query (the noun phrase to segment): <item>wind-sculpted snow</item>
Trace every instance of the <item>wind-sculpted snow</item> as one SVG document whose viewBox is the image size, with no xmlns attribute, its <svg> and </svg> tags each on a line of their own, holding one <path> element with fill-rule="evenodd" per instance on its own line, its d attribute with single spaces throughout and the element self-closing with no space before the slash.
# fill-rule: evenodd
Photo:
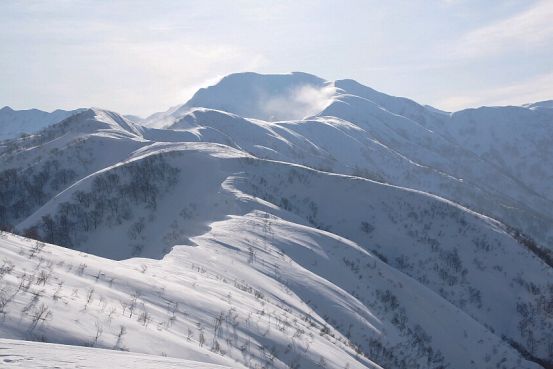
<svg viewBox="0 0 553 369">
<path fill-rule="evenodd" d="M 414 278 L 500 335 L 511 337 L 537 353 L 541 344 L 541 357 L 546 358 L 550 355 L 551 337 L 549 333 L 553 327 L 553 271 L 550 263 L 536 256 L 533 251 L 509 235 L 501 224 L 440 199 L 419 192 L 407 191 L 350 177 L 333 176 L 292 167 L 282 172 L 269 164 L 256 172 L 249 170 L 247 176 L 238 176 L 235 181 L 237 187 L 248 193 L 277 205 L 308 220 L 311 225 L 345 237 L 380 256 L 389 264 Z M 512 288 L 517 288 L 518 297 L 513 299 Z"/>
<path fill-rule="evenodd" d="M 475 210 L 501 220 L 537 239 L 544 249 L 553 247 L 553 203 L 545 184 L 551 175 L 549 131 L 553 124 L 553 114 L 533 108 L 494 108 L 498 113 L 492 117 L 484 109 L 450 114 L 420 105 L 408 99 L 394 97 L 378 92 L 351 80 L 340 80 L 332 83 L 301 74 L 264 76 L 248 73 L 231 75 L 216 85 L 197 92 L 201 98 L 194 98 L 180 108 L 172 108 L 164 118 L 157 118 L 164 126 L 194 135 L 194 140 L 216 142 L 242 149 L 258 157 L 301 164 L 326 171 L 361 176 L 436 194 L 451 199 Z M 269 118 L 247 113 L 256 109 L 258 90 L 273 91 L 268 86 L 272 86 L 276 97 L 284 86 L 293 86 L 304 80 L 314 84 L 336 87 L 316 117 L 282 122 L 268 122 Z M 517 135 L 518 126 L 525 126 L 524 135 Z M 242 118 L 252 116 L 263 118 L 266 121 Z M 502 122 L 508 115 L 511 123 L 507 126 Z M 480 127 L 477 133 L 473 125 Z"/>
<path fill-rule="evenodd" d="M 219 257 L 228 262 L 236 251 L 251 261 L 266 258 L 259 241 L 269 247 L 282 247 L 269 228 L 261 241 L 251 237 L 247 225 L 268 218 L 286 224 L 279 233 L 284 240 L 304 239 L 299 233 L 306 231 L 334 237 L 358 251 L 349 255 L 346 249 L 323 258 L 335 260 L 337 264 L 315 268 L 321 261 L 295 261 L 312 272 L 314 277 L 329 280 L 319 292 L 327 301 L 310 305 L 319 315 L 334 319 L 326 322 L 348 338 L 372 360 L 384 366 L 399 367 L 402 360 L 416 360 L 407 353 L 397 354 L 419 344 L 421 355 L 417 360 L 458 365 L 458 348 L 452 348 L 450 341 L 436 353 L 437 343 L 421 337 L 436 337 L 440 329 L 421 325 L 422 317 L 412 317 L 406 312 L 385 306 L 388 300 L 396 301 L 397 284 L 369 294 L 366 285 L 356 286 L 353 281 L 372 279 L 363 274 L 377 259 L 371 252 L 396 269 L 393 280 L 407 275 L 416 280 L 416 289 L 422 289 L 449 308 L 448 319 L 467 314 L 473 325 L 498 340 L 494 345 L 503 345 L 512 351 L 509 340 L 527 350 L 533 357 L 546 359 L 551 342 L 550 332 L 553 326 L 549 301 L 553 301 L 553 272 L 545 262 L 509 235 L 501 224 L 439 198 L 354 177 L 334 175 L 280 162 L 272 162 L 235 154 L 225 146 L 196 143 L 187 145 L 165 144 L 150 152 L 137 153 L 137 158 L 89 177 L 50 202 L 18 226 L 19 230 L 36 229 L 41 238 L 62 244 L 69 238 L 71 246 L 106 257 L 119 259 L 136 256 L 158 259 L 170 260 L 178 254 L 180 244 L 198 246 L 186 250 L 203 250 L 200 259 L 219 253 L 205 250 L 209 236 L 229 222 L 236 225 L 228 229 L 229 239 L 218 233 L 211 236 L 217 245 L 232 250 L 231 254 Z M 403 338 L 396 342 L 366 333 L 368 328 L 375 329 L 377 322 L 362 314 L 363 319 L 356 318 L 362 306 L 375 315 L 375 309 L 391 309 L 395 313 L 378 318 L 379 322 L 392 321 L 394 334 Z M 325 308 L 349 297 L 357 302 L 350 309 L 354 314 Z M 351 283 L 337 280 L 333 270 L 353 270 Z M 313 299 L 314 286 L 295 292 L 305 302 Z M 264 261 L 265 273 L 276 273 L 275 262 Z M 399 319 L 416 322 L 420 327 L 403 325 Z M 251 284 L 260 277 L 242 277 Z M 311 249 L 327 241 L 312 241 Z M 295 251 L 288 249 L 273 252 L 289 254 Z M 374 305 L 379 298 L 384 299 L 384 306 Z M 264 293 L 269 294 L 275 287 L 267 287 Z M 181 260 L 193 260 L 194 256 L 188 255 Z M 251 220 L 247 222 L 235 221 L 244 217 Z M 516 299 L 511 292 L 513 288 L 518 290 Z M 141 174 L 133 179 L 133 173 Z"/>
<path fill-rule="evenodd" d="M 89 109 L 28 136 L 4 142 L 0 148 L 0 227 L 40 241 L 3 233 L 0 242 L 0 337 L 36 340 L 152 354 L 240 368 L 550 368 L 553 364 L 553 206 L 546 179 L 552 176 L 549 153 L 552 117 L 547 101 L 522 107 L 485 108 L 449 113 L 381 93 L 350 80 L 330 82 L 302 73 L 266 76 L 250 73 L 230 75 L 214 86 L 199 91 L 189 102 L 142 120 L 99 109 Z"/>
<path fill-rule="evenodd" d="M 326 232 L 288 222 L 267 213 L 254 212 L 210 224 L 211 231 L 192 239 L 191 246 L 177 246 L 161 261 L 138 259 L 116 262 L 29 240 L 20 240 L 8 234 L 3 235 L 1 252 L 4 260 L 2 280 L 3 314 L 2 335 L 9 338 L 32 339 L 177 357 L 237 367 L 294 367 L 311 368 L 376 367 L 371 361 L 385 367 L 468 367 L 493 368 L 501 362 L 505 367 L 530 368 L 538 367 L 526 361 L 504 341 L 426 288 L 390 267 L 352 242 Z M 441 338 L 447 330 L 448 340 Z"/>
<path fill-rule="evenodd" d="M 525 138 L 515 141 L 517 128 L 513 124 L 504 127 L 497 117 L 491 119 L 477 111 L 470 115 L 473 122 L 501 133 L 477 133 L 463 117 L 469 116 L 462 111 L 451 116 L 417 104 L 411 100 L 385 95 L 350 80 L 335 81 L 336 90 L 319 116 L 301 120 L 276 122 L 248 119 L 226 112 L 194 107 L 202 104 L 237 112 L 253 108 L 257 100 L 252 97 L 259 90 L 276 94 L 304 83 L 321 86 L 330 84 L 313 76 L 302 74 L 280 75 L 236 74 L 223 79 L 220 83 L 197 94 L 203 98 L 169 110 L 170 120 L 155 114 L 152 119 L 163 120 L 172 130 L 155 129 L 140 127 L 113 113 L 93 109 L 93 119 L 86 118 L 86 113 L 64 123 L 65 129 L 46 130 L 33 139 L 8 142 L 9 155 L 3 155 L 6 163 L 20 167 L 44 154 L 45 150 L 57 150 L 78 140 L 109 138 L 114 144 L 100 150 L 88 149 L 96 154 L 123 152 L 110 163 L 102 162 L 95 169 L 115 163 L 134 149 L 152 142 L 167 141 L 172 142 L 193 141 L 216 142 L 234 147 L 259 157 L 296 163 L 331 172 L 351 174 L 437 194 L 498 219 L 535 238 L 542 247 L 551 249 L 553 242 L 553 203 L 541 178 L 549 178 L 548 144 L 547 123 L 553 121 L 553 116 L 523 108 L 528 114 L 514 114 L 510 121 L 528 126 Z M 68 134 L 52 140 L 52 132 L 63 132 L 70 127 L 75 127 L 74 132 L 84 132 L 78 137 Z M 471 134 L 463 136 L 454 132 L 461 127 L 474 133 L 474 141 L 469 142 Z M 43 148 L 17 152 L 17 148 L 26 147 L 31 148 L 42 143 Z M 492 152 L 502 153 L 493 160 Z M 495 144 L 494 137 L 504 137 Z M 232 93 L 238 87 L 242 93 Z M 214 106 L 208 101 L 219 101 Z M 488 154 L 482 151 L 488 145 Z M 476 141 L 479 148 L 473 147 Z"/>
<path fill-rule="evenodd" d="M 292 365 L 314 369 L 320 363 L 326 363 L 327 367 L 341 367 L 348 363 L 351 368 L 377 367 L 367 359 L 356 354 L 353 344 L 325 322 L 323 318 L 284 285 L 265 274 L 268 270 L 258 271 L 248 266 L 248 249 L 237 254 L 235 250 L 216 243 L 199 247 L 182 246 L 182 259 L 177 255 L 158 262 L 145 259 L 123 262 L 115 262 L 51 246 L 18 240 L 5 234 L 1 250 L 8 266 L 3 276 L 4 318 L 1 330 L 3 336 L 11 338 L 40 339 L 52 342 L 107 348 L 184 358 L 236 367 L 268 366 L 280 368 Z M 39 272 L 34 277 L 30 267 Z M 289 263 L 283 259 L 279 263 Z"/>
</svg>

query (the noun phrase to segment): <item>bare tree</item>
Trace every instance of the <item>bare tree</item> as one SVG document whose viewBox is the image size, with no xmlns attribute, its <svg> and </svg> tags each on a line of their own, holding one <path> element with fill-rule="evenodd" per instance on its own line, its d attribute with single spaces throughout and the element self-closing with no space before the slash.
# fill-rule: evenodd
<svg viewBox="0 0 553 369">
<path fill-rule="evenodd" d="M 122 326 L 120 326 L 120 329 L 117 335 L 117 340 L 115 344 L 114 348 L 122 350 L 123 348 L 122 344 L 123 342 L 123 337 L 127 332 L 127 331 L 126 327 Z"/>
<path fill-rule="evenodd" d="M 99 339 L 103 333 L 103 328 L 100 322 L 96 320 L 95 324 L 96 332 L 92 342 L 91 345 L 92 346 L 94 347 L 97 343 Z"/>
<path fill-rule="evenodd" d="M 108 312 L 107 318 L 106 322 L 107 320 L 108 325 L 111 325 L 112 318 L 115 312 L 116 312 L 116 308 L 113 306 L 111 306 Z"/>
<path fill-rule="evenodd" d="M 41 270 L 36 280 L 36 284 L 45 286 L 49 279 L 51 274 L 49 273 L 51 272 L 46 272 L 45 270 Z"/>
<path fill-rule="evenodd" d="M 84 310 L 86 310 L 89 304 L 92 302 L 95 290 L 93 289 L 95 288 L 90 288 L 88 291 L 86 299 L 86 304 L 85 302 Z"/>
<path fill-rule="evenodd" d="M 34 331 L 34 330 L 38 325 L 42 325 L 43 324 L 48 320 L 50 320 L 53 316 L 52 312 L 50 310 L 47 305 L 43 304 L 42 304 L 37 308 L 35 309 L 31 315 L 32 322 L 29 331 L 30 332 Z"/>
<path fill-rule="evenodd" d="M 137 321 L 143 324 L 143 326 L 147 328 L 152 319 L 151 315 L 150 315 L 146 309 L 144 304 L 142 304 L 142 311 L 139 316 Z"/>
</svg>

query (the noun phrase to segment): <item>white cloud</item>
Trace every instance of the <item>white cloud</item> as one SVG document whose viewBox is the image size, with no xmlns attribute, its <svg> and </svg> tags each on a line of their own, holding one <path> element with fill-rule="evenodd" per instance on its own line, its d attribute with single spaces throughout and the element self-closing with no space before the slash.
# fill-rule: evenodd
<svg viewBox="0 0 553 369">
<path fill-rule="evenodd" d="M 459 42 L 454 45 L 451 51 L 453 57 L 477 57 L 501 54 L 506 52 L 513 51 L 522 52 L 527 48 L 547 47 L 553 40 L 553 1 L 547 0 L 543 0 L 538 2 L 533 6 L 526 10 L 509 18 L 497 22 L 474 30 L 464 35 Z"/>
<path fill-rule="evenodd" d="M 265 100 L 261 99 L 260 104 L 264 114 L 271 120 L 296 119 L 301 119 L 318 113 L 325 109 L 330 103 L 336 92 L 335 86 L 330 86 L 319 87 L 311 85 L 305 85 L 292 89 L 289 93 L 273 96 Z"/>
</svg>

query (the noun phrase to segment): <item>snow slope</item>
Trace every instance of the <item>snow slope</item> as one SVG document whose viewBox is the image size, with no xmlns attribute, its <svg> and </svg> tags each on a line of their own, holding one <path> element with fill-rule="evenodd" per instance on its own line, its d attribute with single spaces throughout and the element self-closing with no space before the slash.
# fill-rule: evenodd
<svg viewBox="0 0 553 369">
<path fill-rule="evenodd" d="M 451 119 L 444 132 L 452 137 L 461 145 L 468 148 L 482 158 L 504 172 L 536 194 L 548 200 L 553 200 L 553 190 L 549 184 L 553 178 L 550 161 L 553 156 L 553 149 L 551 145 L 551 137 L 553 137 L 553 111 L 547 111 L 517 107 L 484 107 L 479 109 L 465 110 L 453 114 Z"/>
<path fill-rule="evenodd" d="M 324 361 L 326 367 L 376 367 L 371 361 L 355 353 L 354 347 L 385 367 L 424 367 L 446 365 L 456 368 L 474 367 L 491 368 L 501 363 L 506 367 L 529 368 L 539 367 L 524 360 L 505 342 L 462 312 L 413 280 L 395 270 L 349 241 L 326 232 L 284 221 L 272 215 L 251 213 L 211 224 L 209 233 L 193 239 L 191 245 L 176 246 L 164 260 L 138 259 L 116 262 L 49 245 L 43 246 L 5 234 L 1 249 L 3 259 L 15 266 L 3 278 L 3 296 L 10 297 L 4 307 L 3 336 L 127 350 L 241 367 L 250 367 L 268 362 L 274 367 L 297 365 L 313 369 Z M 34 324 L 38 313 L 45 310 L 52 314 Z M 118 338 L 122 325 L 125 329 L 122 340 Z M 449 339 L 440 338 L 446 330 Z"/>
<path fill-rule="evenodd" d="M 344 96 L 330 105 L 321 116 L 297 121 L 270 122 L 248 119 L 224 112 L 202 108 L 194 108 L 168 128 L 197 135 L 197 139 L 208 142 L 216 142 L 232 146 L 259 157 L 301 164 L 326 171 L 355 175 L 430 192 L 450 199 L 504 221 L 536 238 L 546 247 L 550 247 L 551 243 L 553 220 L 551 213 L 551 201 L 541 193 L 532 189 L 518 177 L 464 147 L 469 145 L 458 145 L 404 117 L 395 115 L 369 101 L 358 97 Z M 547 172 L 547 159 L 536 163 Z M 529 160 L 534 157 L 524 156 Z"/>
<path fill-rule="evenodd" d="M 530 368 L 553 366 L 553 258 L 547 250 L 552 248 L 553 217 L 549 189 L 543 179 L 551 175 L 548 141 L 552 115 L 545 106 L 483 108 L 450 114 L 378 92 L 351 80 L 329 82 L 308 74 L 266 75 L 247 73 L 228 76 L 215 85 L 199 91 L 189 102 L 140 121 L 100 109 L 88 109 L 28 137 L 6 141 L 0 148 L 0 227 L 76 250 L 69 250 L 4 233 L 0 249 L 1 336 L 132 351 L 236 367 Z"/>
<path fill-rule="evenodd" d="M 374 337 L 365 335 L 367 322 L 359 317 L 374 315 L 387 307 L 373 305 L 383 291 L 394 291 L 410 277 L 415 290 L 447 308 L 444 321 L 453 321 L 466 314 L 475 328 L 474 336 L 494 336 L 491 345 L 506 344 L 500 337 L 505 337 L 527 348 L 537 357 L 547 357 L 552 325 L 549 309 L 540 310 L 541 301 L 553 298 L 551 290 L 553 273 L 549 265 L 508 234 L 501 224 L 436 197 L 354 177 L 334 175 L 284 163 L 257 159 L 227 146 L 201 143 L 156 143 L 135 152 L 130 161 L 110 167 L 82 180 L 47 203 L 17 227 L 21 231 L 36 227 L 45 239 L 113 259 L 124 259 L 134 255 L 153 259 L 180 260 L 174 264 L 181 267 L 186 260 L 195 263 L 210 259 L 209 255 L 223 254 L 208 268 L 221 272 L 233 257 L 241 258 L 242 265 L 225 277 L 229 280 L 241 279 L 253 284 L 263 278 L 242 275 L 244 260 L 271 258 L 270 262 L 262 262 L 266 276 L 292 275 L 294 271 L 275 271 L 284 267 L 270 255 L 290 254 L 305 237 L 317 239 L 309 243 L 310 248 L 319 247 L 331 241 L 350 244 L 338 247 L 339 252 L 323 251 L 323 259 L 331 259 L 331 263 L 311 259 L 311 254 L 300 255 L 296 263 L 310 270 L 316 280 L 322 277 L 328 280 L 319 291 L 314 284 L 295 291 L 305 301 L 322 301 L 311 307 L 320 314 L 336 320 L 332 326 L 344 335 L 348 334 L 364 352 L 371 352 Z M 363 275 L 376 258 L 366 252 L 378 254 L 400 282 L 368 292 L 376 285 L 363 283 L 376 277 Z M 439 336 L 444 327 L 427 326 L 423 317 L 410 315 L 420 308 L 420 298 L 405 298 L 406 320 L 416 322 L 432 337 Z M 399 341 L 380 341 L 386 346 L 409 347 L 411 337 L 405 327 L 392 325 L 388 330 L 398 330 Z M 459 349 L 446 345 L 440 349 L 445 361 L 460 368 Z M 357 307 L 351 315 L 325 308 L 352 298 Z M 340 280 L 332 271 L 351 267 L 353 272 L 350 279 Z M 152 192 L 127 193 L 125 189 L 138 187 L 142 184 Z M 198 246 L 184 248 L 187 257 L 179 257 L 179 244 Z M 523 307 L 534 312 L 532 320 L 519 311 Z M 264 294 L 273 294 L 277 286 L 262 288 Z M 338 287 L 345 292 L 328 296 L 329 291 Z M 393 315 L 380 317 L 380 321 L 393 320 Z M 106 209 L 93 204 L 116 204 Z M 112 181 L 113 186 L 102 188 L 104 181 Z M 49 216 L 53 225 L 43 220 Z M 264 219 L 274 225 L 263 225 Z M 198 255 L 187 250 L 198 250 Z"/>
<path fill-rule="evenodd" d="M 98 368 L 99 363 L 110 363 L 110 366 L 122 369 L 139 367 L 145 369 L 193 369 L 197 368 L 206 369 L 219 369 L 230 368 L 217 365 L 210 365 L 204 362 L 195 362 L 164 357 L 130 353 L 126 353 L 110 350 L 93 349 L 74 346 L 38 343 L 34 342 L 15 340 L 0 339 L 0 348 L 2 355 L 0 360 L 4 368 L 58 368 L 62 369 L 77 368 L 87 369 Z"/>
<path fill-rule="evenodd" d="M 296 163 L 327 171 L 361 176 L 427 192 L 451 199 L 475 210 L 501 220 L 535 238 L 543 248 L 553 249 L 553 204 L 547 179 L 553 174 L 549 164 L 553 115 L 550 110 L 537 106 L 547 106 L 547 102 L 521 107 L 506 107 L 471 109 L 451 114 L 418 104 L 412 100 L 386 95 L 351 80 L 325 81 L 315 76 L 299 73 L 284 75 L 262 75 L 254 73 L 241 73 L 228 76 L 215 85 L 201 90 L 189 101 L 181 106 L 150 116 L 144 124 L 154 127 L 166 127 L 192 133 L 200 140 L 231 145 L 257 156 Z M 284 116 L 275 116 L 266 112 L 268 106 L 277 105 Z M 307 85 L 310 93 L 296 93 Z M 518 134 L 521 125 L 525 126 L 523 135 Z"/>
</svg>

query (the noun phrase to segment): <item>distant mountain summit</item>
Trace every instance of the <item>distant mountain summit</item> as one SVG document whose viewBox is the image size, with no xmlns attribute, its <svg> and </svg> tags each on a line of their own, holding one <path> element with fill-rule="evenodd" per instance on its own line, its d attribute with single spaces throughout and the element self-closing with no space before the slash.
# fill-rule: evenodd
<svg viewBox="0 0 553 369">
<path fill-rule="evenodd" d="M 249 118 L 255 118 L 270 121 L 300 119 L 317 113 L 324 108 L 324 103 L 333 96 L 334 89 L 331 83 L 310 74 L 296 72 L 289 74 L 262 75 L 255 73 L 246 73 L 232 74 L 224 78 L 214 86 L 201 89 L 186 103 L 184 107 L 202 107 L 225 111 Z"/>
<path fill-rule="evenodd" d="M 359 97 L 367 100 L 395 114 L 399 114 L 414 118 L 432 127 L 439 125 L 440 117 L 439 110 L 421 105 L 407 98 L 393 96 L 382 93 L 349 79 L 333 81 L 328 81 L 311 74 L 300 72 L 295 72 L 287 74 L 261 74 L 250 72 L 228 75 L 214 85 L 198 90 L 191 99 L 182 105 L 173 107 L 166 112 L 156 113 L 143 120 L 133 120 L 148 126 L 160 128 L 169 126 L 192 109 L 201 107 L 228 112 L 247 118 L 252 118 L 267 121 L 299 120 L 312 116 L 325 114 L 324 110 L 337 100 L 348 99 L 348 95 Z"/>
<path fill-rule="evenodd" d="M 193 108 L 200 107 L 229 112 L 247 118 L 252 118 L 270 121 L 301 119 L 318 113 L 328 105 L 335 93 L 333 83 L 313 75 L 300 72 L 295 72 L 288 74 L 261 74 L 250 72 L 229 75 L 220 80 L 217 84 L 198 90 L 189 101 L 180 106 L 171 108 L 167 112 L 154 114 L 146 119 L 144 124 L 158 127 L 167 125 Z"/>
</svg>

